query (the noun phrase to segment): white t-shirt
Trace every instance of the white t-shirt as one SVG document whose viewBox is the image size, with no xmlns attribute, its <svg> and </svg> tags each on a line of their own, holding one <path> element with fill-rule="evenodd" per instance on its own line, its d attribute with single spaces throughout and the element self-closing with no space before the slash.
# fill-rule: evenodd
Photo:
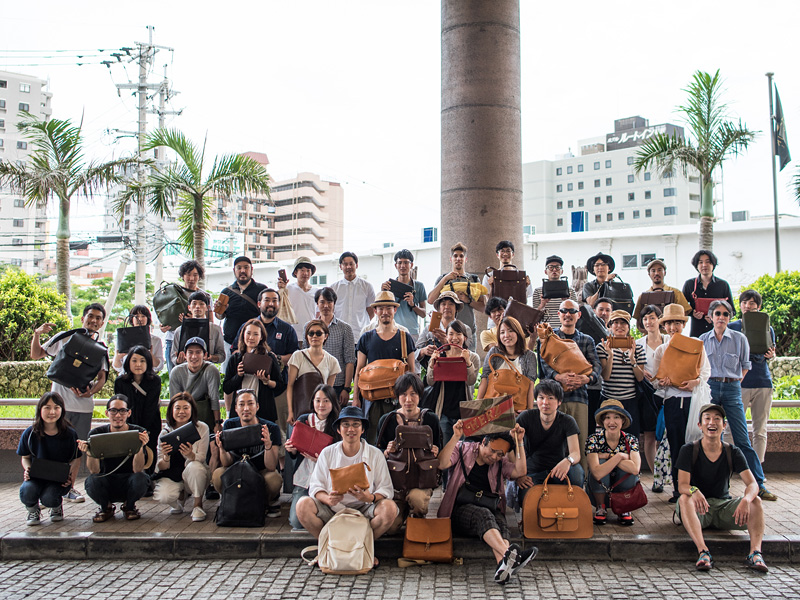
<svg viewBox="0 0 800 600">
<path fill-rule="evenodd" d="M 312 372 L 317 373 L 310 360 L 310 356 L 301 356 L 308 351 L 304 350 L 299 350 L 293 353 L 288 363 L 289 367 L 294 366 L 298 369 L 298 377 L 304 374 Z M 317 368 L 322 374 L 324 382 L 327 383 L 329 376 L 338 374 L 341 370 L 338 360 L 331 354 L 323 350 L 324 356 Z"/>
<path fill-rule="evenodd" d="M 342 279 L 332 284 L 331 287 L 337 295 L 337 300 L 334 312 L 337 318 L 344 321 L 352 326 L 354 333 L 354 338 L 357 339 L 367 326 L 370 320 L 367 309 L 375 300 L 375 291 L 372 285 L 362 278 L 357 276 L 352 282 Z"/>
<path fill-rule="evenodd" d="M 92 413 L 94 408 L 93 396 L 83 398 L 79 397 L 69 388 L 55 382 L 52 383 L 51 391 L 58 393 L 64 401 L 66 411 L 78 413 Z M 51 357 L 55 357 L 63 345 L 70 340 L 72 336 L 68 336 L 51 345 L 48 341 L 43 347 L 47 355 Z M 103 361 L 101 371 L 109 372 L 109 365 L 107 357 Z"/>
<path fill-rule="evenodd" d="M 307 293 L 295 282 L 287 284 L 286 289 L 289 299 L 291 305 L 298 322 L 292 325 L 297 335 L 298 340 L 304 340 L 304 331 L 306 323 L 316 317 L 317 307 L 314 298 L 317 289 L 313 285 Z"/>
</svg>

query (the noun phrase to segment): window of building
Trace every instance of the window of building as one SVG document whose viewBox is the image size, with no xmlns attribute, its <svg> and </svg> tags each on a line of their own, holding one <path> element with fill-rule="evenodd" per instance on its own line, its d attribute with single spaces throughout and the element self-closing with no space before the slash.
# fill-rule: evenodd
<svg viewBox="0 0 800 600">
<path fill-rule="evenodd" d="M 0 109 L 5 109 L 6 107 L 6 100 L 4 99 L 0 99 Z"/>
<path fill-rule="evenodd" d="M 25 112 L 29 112 L 30 108 L 29 104 L 20 102 L 18 106 L 19 111 Z"/>
<path fill-rule="evenodd" d="M 675 175 L 674 171 L 665 172 L 662 178 L 671 178 L 675 176 Z"/>
<path fill-rule="evenodd" d="M 652 210 L 650 209 L 646 209 L 645 212 L 645 218 L 649 218 L 652 217 Z"/>
<path fill-rule="evenodd" d="M 663 192 L 664 197 L 667 197 L 676 196 L 677 192 L 676 188 L 664 188 L 664 194 Z"/>
<path fill-rule="evenodd" d="M 19 246 L 20 246 L 23 244 L 23 240 L 20 238 L 12 238 L 12 245 Z"/>
<path fill-rule="evenodd" d="M 651 173 L 649 172 L 645 172 L 644 175 L 644 180 L 646 181 L 650 181 L 651 179 Z"/>
<path fill-rule="evenodd" d="M 572 166 L 568 166 L 567 169 L 567 174 L 572 174 L 573 172 L 573 168 Z"/>
<path fill-rule="evenodd" d="M 605 163 L 605 168 L 611 168 L 612 165 L 612 161 L 610 160 L 606 160 Z"/>
<path fill-rule="evenodd" d="M 556 192 L 559 193 L 563 191 L 563 186 L 562 184 L 558 184 L 556 187 Z"/>
<path fill-rule="evenodd" d="M 656 259 L 656 254 L 654 253 L 642 253 L 640 256 L 640 263 L 643 267 L 644 266 L 648 265 L 651 261 Z"/>
<path fill-rule="evenodd" d="M 573 183 L 568 183 L 567 186 L 567 190 L 569 191 L 573 191 Z"/>
<path fill-rule="evenodd" d="M 640 217 L 640 211 L 638 210 L 634 210 L 633 213 L 633 219 L 639 219 Z"/>
<path fill-rule="evenodd" d="M 595 222 L 598 223 L 602 221 L 602 215 L 600 214 L 596 214 L 595 217 Z"/>
<path fill-rule="evenodd" d="M 26 83 L 20 83 L 19 86 L 19 91 L 23 93 L 30 93 L 31 89 L 31 88 L 30 84 Z"/>
<path fill-rule="evenodd" d="M 676 207 L 672 206 L 666 206 L 668 207 L 664 207 L 664 215 L 667 216 L 673 216 L 677 214 L 677 212 Z"/>
<path fill-rule="evenodd" d="M 256 232 L 255 232 L 251 234 L 251 240 L 253 243 L 257 243 L 260 241 L 259 238 L 260 237 L 258 233 Z"/>
<path fill-rule="evenodd" d="M 600 168 L 600 162 L 598 162 L 600 161 L 594 162 L 594 166 L 593 164 L 594 170 L 599 170 Z"/>
<path fill-rule="evenodd" d="M 557 176 L 561 176 L 562 174 L 562 168 L 560 167 L 559 166 L 556 170 L 556 174 Z"/>
<path fill-rule="evenodd" d="M 595 179 L 594 182 L 594 186 L 595 188 L 599 188 L 601 184 L 600 179 Z"/>
<path fill-rule="evenodd" d="M 563 201 L 558 201 L 557 204 L 557 210 L 562 210 L 563 208 Z"/>
<path fill-rule="evenodd" d="M 523 227 L 523 233 L 529 235 L 535 235 L 535 225 L 528 225 Z"/>
<path fill-rule="evenodd" d="M 563 218 L 558 218 L 557 221 L 557 226 L 561 227 L 562 225 L 563 227 Z"/>
<path fill-rule="evenodd" d="M 622 256 L 623 267 L 628 269 L 633 268 L 638 268 L 638 256 L 635 254 L 628 254 Z"/>
<path fill-rule="evenodd" d="M 573 200 L 569 200 L 567 204 L 568 208 L 573 208 L 574 204 L 574 202 Z"/>
<path fill-rule="evenodd" d="M 652 191 L 648 190 L 646 192 L 645 190 L 644 197 L 646 199 L 651 199 L 651 192 Z"/>
<path fill-rule="evenodd" d="M 15 199 L 14 200 L 14 207 L 19 208 L 25 207 L 24 206 L 24 200 L 20 199 L 21 198 L 17 198 Z"/>
<path fill-rule="evenodd" d="M 628 158 L 627 156 L 627 165 L 633 165 L 634 163 L 634 158 L 633 156 L 629 156 Z"/>
<path fill-rule="evenodd" d="M 14 266 L 22 267 L 22 259 L 20 258 L 12 258 L 11 260 L 11 264 Z"/>
<path fill-rule="evenodd" d="M 4 129 L 5 128 L 5 124 L 4 119 L 0 119 L 0 129 Z"/>
<path fill-rule="evenodd" d="M 579 199 L 578 201 L 578 205 L 579 207 L 583 207 L 584 205 L 584 199 Z"/>
<path fill-rule="evenodd" d="M 4 145 L 3 139 L 1 137 L 0 139 L 0 147 L 1 149 Z"/>
<path fill-rule="evenodd" d="M 577 167 L 577 171 L 578 173 L 582 173 L 584 169 L 582 164 L 579 164 Z"/>
<path fill-rule="evenodd" d="M 434 227 L 429 227 L 423 229 L 422 233 L 423 243 L 436 242 L 438 238 L 438 228 Z"/>
<path fill-rule="evenodd" d="M 584 183 L 582 182 L 578 182 L 578 190 L 583 190 L 584 188 Z"/>
<path fill-rule="evenodd" d="M 322 275 L 316 276 L 316 275 L 311 277 L 311 284 L 314 285 L 326 285 L 327 283 L 327 275 Z"/>
<path fill-rule="evenodd" d="M 621 212 L 618 213 L 618 220 L 624 220 L 624 215 L 625 213 L 621 211 Z"/>
<path fill-rule="evenodd" d="M 17 146 L 16 144 L 17 149 L 27 149 L 27 142 L 23 141 L 17 141 Z"/>
<path fill-rule="evenodd" d="M 594 198 L 594 204 L 596 205 L 600 205 L 601 203 L 601 196 L 600 198 L 599 196 Z"/>
<path fill-rule="evenodd" d="M 612 184 L 612 179 L 611 177 L 607 177 L 605 180 L 605 185 L 607 186 L 611 186 Z"/>
<path fill-rule="evenodd" d="M 634 183 L 634 175 L 630 174 L 627 177 L 628 184 L 629 183 Z"/>
<path fill-rule="evenodd" d="M 628 200 L 630 201 L 634 201 L 635 199 L 635 193 L 633 192 L 629 192 L 628 195 Z"/>
<path fill-rule="evenodd" d="M 606 217 L 606 221 L 612 221 L 613 219 L 613 214 L 611 213 L 607 213 Z"/>
<path fill-rule="evenodd" d="M 13 219 L 12 225 L 14 226 L 12 227 L 20 227 L 18 228 L 24 227 L 24 220 L 22 219 Z"/>
<path fill-rule="evenodd" d="M 606 198 L 606 202 L 607 204 L 611 204 L 613 199 L 613 196 L 611 195 L 607 195 Z"/>
<path fill-rule="evenodd" d="M 4 89 L 7 88 L 7 81 L 5 80 L 0 80 L 0 89 Z"/>
</svg>

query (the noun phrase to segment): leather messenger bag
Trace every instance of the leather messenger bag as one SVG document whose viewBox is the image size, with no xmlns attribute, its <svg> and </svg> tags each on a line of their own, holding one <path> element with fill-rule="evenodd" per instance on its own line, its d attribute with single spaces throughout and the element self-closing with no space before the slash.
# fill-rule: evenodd
<svg viewBox="0 0 800 600">
<path fill-rule="evenodd" d="M 408 368 L 407 361 L 407 354 L 406 333 L 400 330 L 402 359 L 380 359 L 367 364 L 358 374 L 358 387 L 361 395 L 365 400 L 374 401 L 388 399 L 394 396 L 393 387 L 398 378 L 405 373 Z"/>
<path fill-rule="evenodd" d="M 550 325 L 542 322 L 538 327 L 537 333 L 540 340 L 540 356 L 548 365 L 558 373 L 573 373 L 581 375 L 590 375 L 592 371 L 592 365 L 586 358 L 578 346 L 573 340 L 559 338 L 553 331 Z"/>
<path fill-rule="evenodd" d="M 704 344 L 701 340 L 678 334 L 671 337 L 662 357 L 656 377 L 658 379 L 668 378 L 677 388 L 684 382 L 695 379 L 699 376 L 702 360 Z"/>
<path fill-rule="evenodd" d="M 403 558 L 418 561 L 449 563 L 453 561 L 453 544 L 451 522 L 450 518 L 411 518 L 406 521 L 406 530 L 402 554 Z"/>
</svg>

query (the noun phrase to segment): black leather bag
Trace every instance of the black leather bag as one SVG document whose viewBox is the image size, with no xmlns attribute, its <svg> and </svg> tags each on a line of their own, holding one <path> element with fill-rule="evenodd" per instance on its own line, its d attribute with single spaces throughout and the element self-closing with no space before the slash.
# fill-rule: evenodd
<svg viewBox="0 0 800 600">
<path fill-rule="evenodd" d="M 742 331 L 747 338 L 750 346 L 750 352 L 753 354 L 765 354 L 768 350 L 774 346 L 770 330 L 770 318 L 768 314 L 764 312 L 749 312 L 742 315 Z"/>
<path fill-rule="evenodd" d="M 500 493 L 486 492 L 471 484 L 465 468 L 463 454 L 459 447 L 459 462 L 465 479 L 464 483 L 458 490 L 455 501 L 455 505 L 467 504 L 471 504 L 489 509 L 493 512 L 499 510 L 501 499 Z M 501 490 L 501 478 L 502 468 L 498 468 L 497 489 Z"/>
<path fill-rule="evenodd" d="M 161 436 L 160 442 L 171 445 L 174 452 L 178 451 L 179 446 L 185 443 L 192 444 L 200 439 L 200 434 L 195 424 L 190 422 L 170 432 Z"/>
<path fill-rule="evenodd" d="M 633 292 L 631 286 L 623 282 L 618 276 L 613 279 L 605 282 L 600 288 L 599 297 L 609 298 L 612 302 L 614 310 L 623 310 L 631 314 L 633 313 L 635 304 L 633 298 Z"/>
<path fill-rule="evenodd" d="M 116 349 L 118 353 L 123 353 L 127 354 L 131 349 L 137 346 L 142 346 L 150 350 L 152 345 L 152 340 L 148 326 L 135 326 L 118 328 L 116 331 Z"/>
<path fill-rule="evenodd" d="M 262 424 L 256 424 L 230 429 L 225 429 L 219 433 L 224 450 L 229 452 L 263 445 L 262 434 Z"/>
<path fill-rule="evenodd" d="M 554 281 L 547 279 L 543 279 L 542 290 L 542 298 L 549 299 L 565 299 L 570 297 L 570 291 L 568 277 L 562 277 L 558 280 Z"/>
<path fill-rule="evenodd" d="M 267 502 L 266 490 L 263 477 L 255 467 L 243 458 L 224 471 L 221 477 L 221 499 L 215 517 L 216 525 L 223 527 L 264 527 L 265 517 Z"/>
<path fill-rule="evenodd" d="M 71 335 L 70 339 L 61 348 L 48 368 L 47 378 L 68 388 L 75 388 L 85 391 L 107 362 L 107 347 L 102 343 L 91 338 L 86 329 L 75 329 L 60 334 L 54 338 L 54 342 Z"/>
<path fill-rule="evenodd" d="M 188 298 L 191 292 L 187 289 L 177 284 L 171 283 L 162 283 L 161 287 L 155 293 L 153 297 L 153 306 L 160 323 L 169 326 L 174 330 L 182 324 L 178 316 L 187 314 L 188 310 Z"/>
<path fill-rule="evenodd" d="M 64 484 L 68 480 L 71 466 L 67 463 L 37 458 L 31 455 L 31 466 L 28 473 L 30 478 L 48 481 L 60 484 Z"/>
<path fill-rule="evenodd" d="M 610 335 L 601 319 L 597 316 L 592 308 L 586 304 L 582 304 L 580 310 L 581 315 L 576 325 L 577 330 L 591 337 L 596 345 Z"/>
<path fill-rule="evenodd" d="M 208 318 L 201 319 L 193 318 L 184 318 L 180 328 L 180 338 L 178 348 L 179 352 L 184 350 L 186 342 L 193 337 L 199 337 L 204 340 L 209 353 L 211 353 L 210 340 L 210 326 Z"/>
</svg>

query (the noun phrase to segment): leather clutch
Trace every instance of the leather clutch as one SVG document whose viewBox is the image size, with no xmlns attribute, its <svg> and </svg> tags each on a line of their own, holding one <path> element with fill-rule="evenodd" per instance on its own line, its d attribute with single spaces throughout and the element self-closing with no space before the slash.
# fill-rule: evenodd
<svg viewBox="0 0 800 600">
<path fill-rule="evenodd" d="M 608 339 L 609 347 L 612 349 L 630 349 L 634 344 L 634 339 L 630 336 L 610 336 L 606 339 Z"/>
<path fill-rule="evenodd" d="M 360 462 L 346 467 L 330 469 L 331 483 L 332 487 L 331 492 L 335 494 L 345 494 L 351 489 L 357 487 L 363 490 L 369 489 L 369 483 L 366 470 L 372 470 L 366 462 Z"/>
<path fill-rule="evenodd" d="M 272 366 L 272 357 L 268 354 L 260 354 L 249 352 L 243 355 L 242 359 L 243 369 L 246 374 L 256 374 L 257 372 L 262 370 L 269 374 Z"/>
<path fill-rule="evenodd" d="M 194 423 L 190 422 L 170 432 L 161 436 L 160 442 L 171 445 L 174 453 L 180 446 L 185 443 L 192 444 L 200 439 L 200 435 L 198 430 Z"/>
<path fill-rule="evenodd" d="M 253 425 L 239 427 L 231 429 L 224 429 L 220 432 L 221 442 L 224 450 L 229 452 L 253 447 L 263 445 L 262 434 L 262 424 L 255 424 Z"/>
<path fill-rule="evenodd" d="M 290 442 L 299 452 L 307 454 L 311 456 L 318 457 L 323 449 L 333 443 L 333 437 L 318 430 L 301 421 L 296 421 L 293 427 Z"/>
<path fill-rule="evenodd" d="M 142 445 L 139 436 L 139 430 L 130 430 L 119 432 L 113 432 L 91 435 L 88 440 L 89 448 L 89 453 L 92 457 L 100 459 L 120 458 L 136 454 L 140 450 Z"/>
<path fill-rule="evenodd" d="M 31 466 L 28 473 L 30 478 L 48 481 L 60 484 L 64 484 L 68 480 L 70 471 L 70 464 L 35 457 L 31 455 Z"/>
<path fill-rule="evenodd" d="M 403 299 L 406 293 L 410 292 L 414 293 L 414 288 L 410 285 L 400 282 L 395 279 L 389 279 L 390 291 L 394 294 L 397 299 Z"/>
<path fill-rule="evenodd" d="M 695 300 L 695 310 L 704 314 L 708 314 L 711 303 L 715 301 L 722 300 L 726 300 L 723 298 L 704 298 L 697 297 Z"/>
</svg>

